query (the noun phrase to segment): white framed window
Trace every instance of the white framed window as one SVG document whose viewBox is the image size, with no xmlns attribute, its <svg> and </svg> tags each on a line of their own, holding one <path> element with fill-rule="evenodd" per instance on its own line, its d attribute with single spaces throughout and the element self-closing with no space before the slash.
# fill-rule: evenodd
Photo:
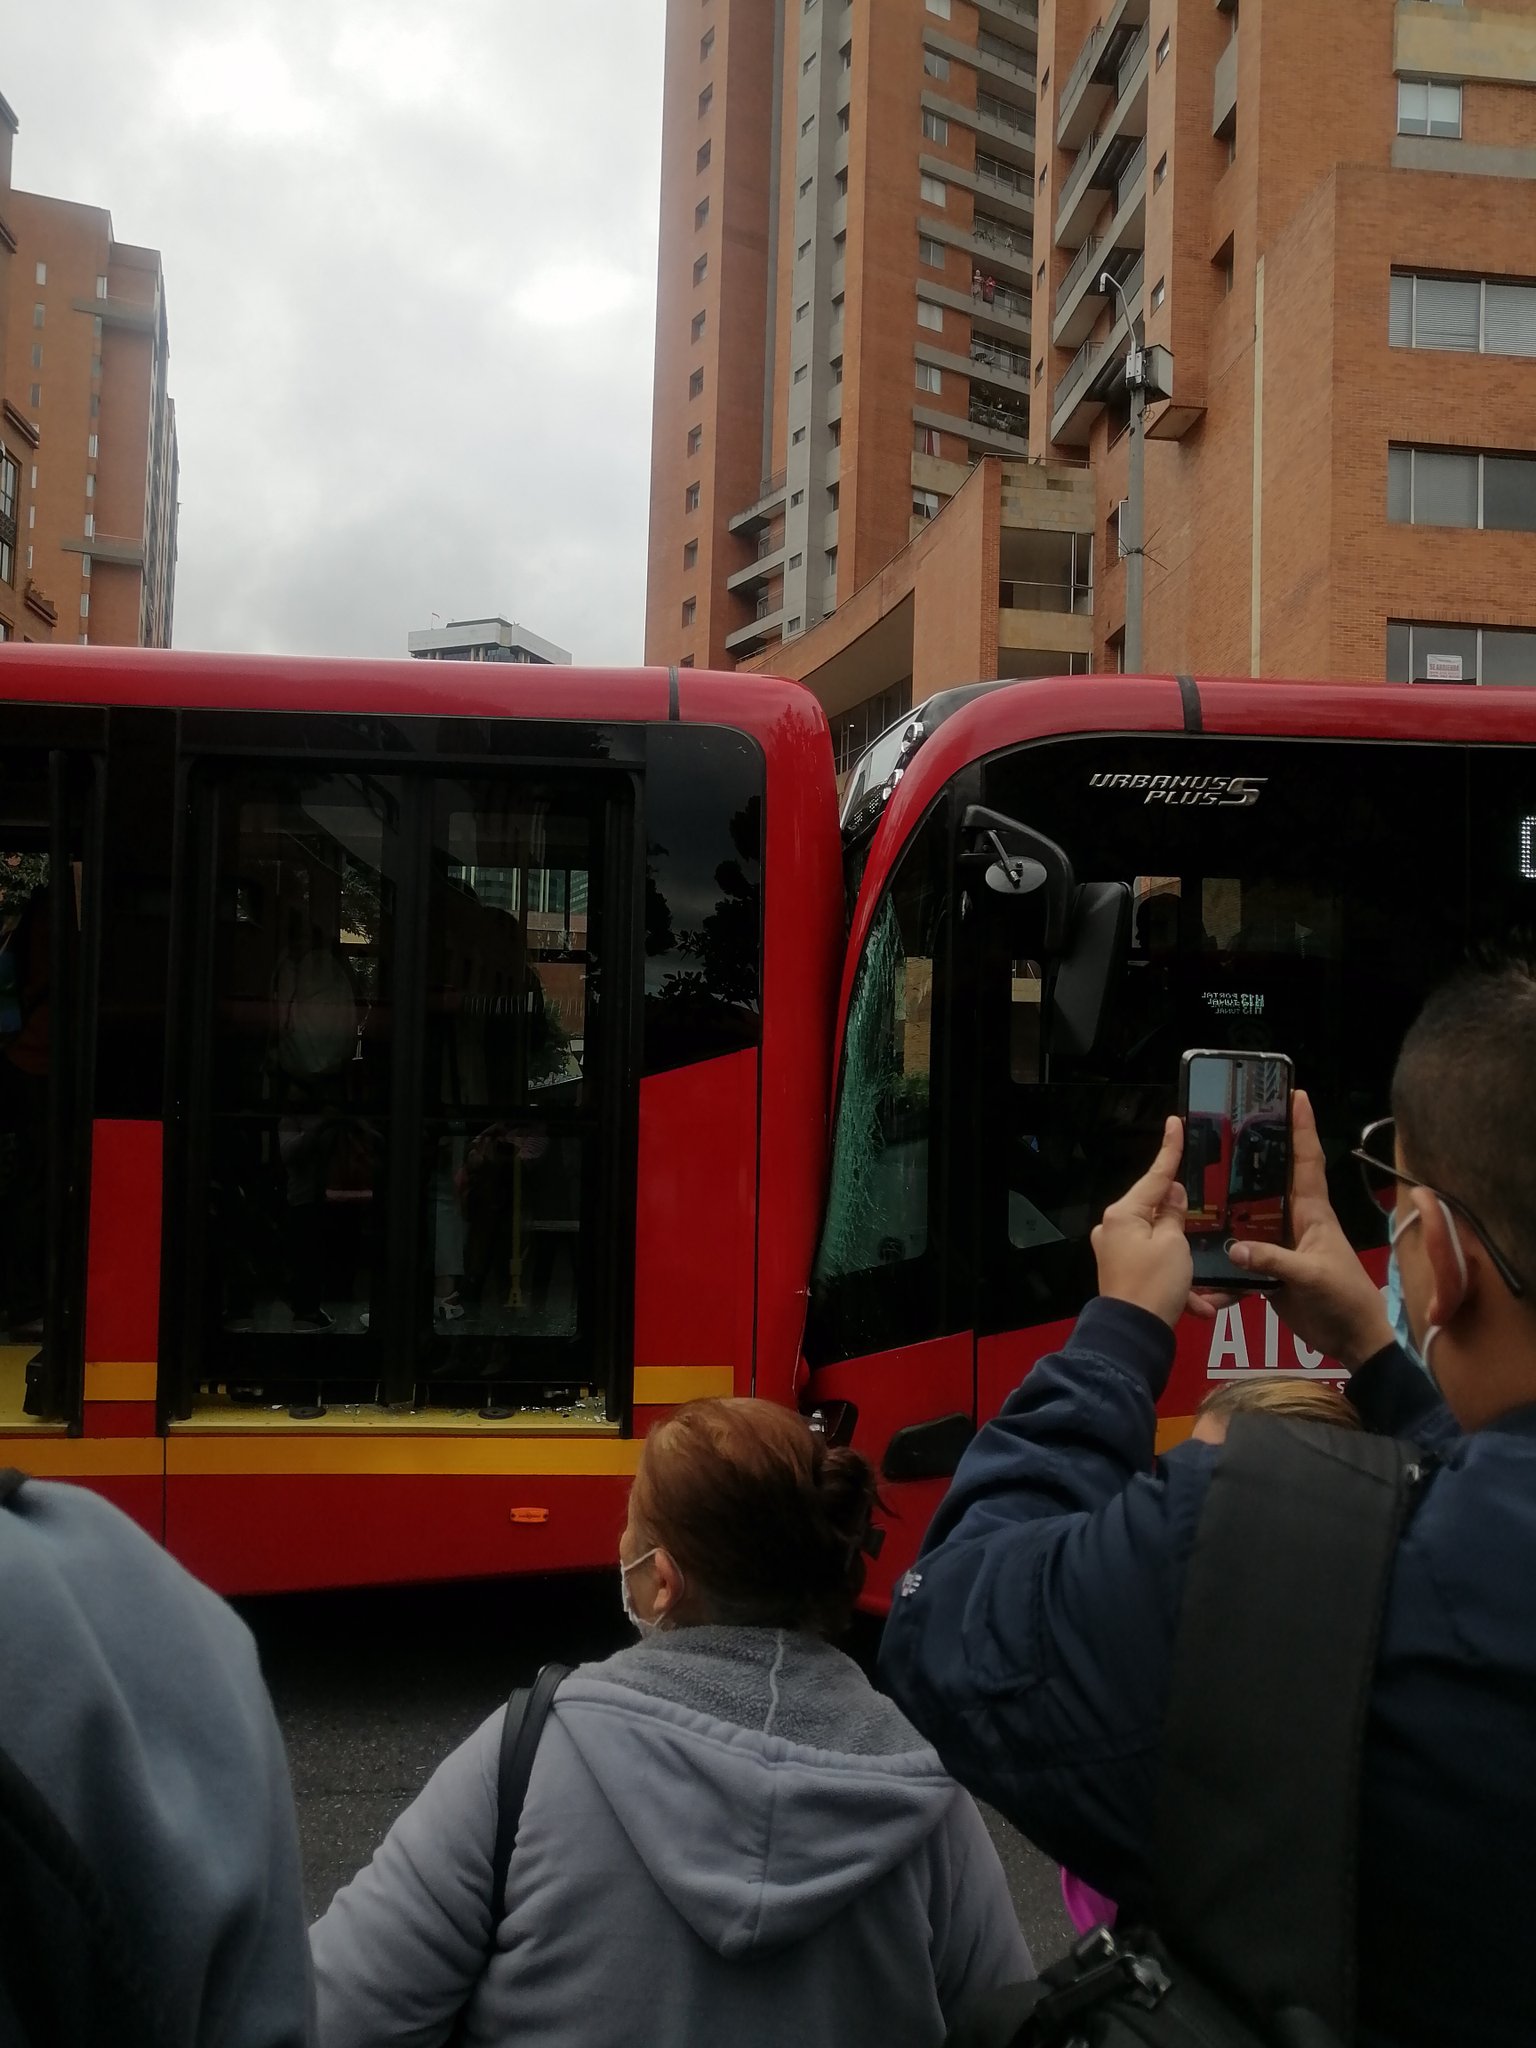
<svg viewBox="0 0 1536 2048">
<path fill-rule="evenodd" d="M 1171 46 L 1171 30 L 1165 29 L 1158 43 L 1156 51 L 1156 66 L 1160 68 L 1166 60 L 1170 52 Z"/>
<path fill-rule="evenodd" d="M 94 538 L 94 517 L 93 513 L 86 513 L 84 521 L 84 538 Z"/>
<path fill-rule="evenodd" d="M 697 602 L 696 598 L 691 597 L 683 601 L 681 612 L 682 625 L 689 628 L 695 623 L 697 608 Z"/>
<path fill-rule="evenodd" d="M 1153 176 L 1153 187 L 1154 191 L 1160 188 L 1166 177 L 1168 168 L 1168 157 L 1165 151 L 1155 166 Z"/>
<path fill-rule="evenodd" d="M 698 342 L 704 334 L 706 325 L 706 313 L 702 311 L 694 316 L 691 326 L 691 338 L 693 342 Z M 94 446 L 90 452 L 95 453 Z M 93 443 L 96 437 L 91 437 Z"/>
<path fill-rule="evenodd" d="M 698 511 L 700 504 L 701 486 L 697 481 L 689 485 L 685 492 L 685 511 L 690 513 Z"/>
<path fill-rule="evenodd" d="M 687 452 L 689 456 L 697 455 L 700 451 L 702 444 L 702 429 L 701 425 L 695 425 L 689 430 L 687 438 Z"/>
<path fill-rule="evenodd" d="M 925 50 L 923 67 L 925 75 L 941 81 L 948 81 L 950 74 L 950 60 L 945 54 Z"/>
<path fill-rule="evenodd" d="M 918 324 L 922 327 L 938 332 L 942 332 L 944 321 L 943 307 L 919 297 L 917 311 Z"/>
<path fill-rule="evenodd" d="M 945 249 L 943 244 L 928 236 L 920 235 L 918 239 L 919 259 L 924 266 L 942 271 L 945 267 Z"/>
<path fill-rule="evenodd" d="M 803 502 L 804 496 L 804 490 L 800 489 L 792 493 L 789 502 L 791 508 L 797 507 Z"/>
<path fill-rule="evenodd" d="M 927 11 L 942 19 L 951 19 L 951 0 L 926 0 Z"/>
<path fill-rule="evenodd" d="M 1388 619 L 1386 641 L 1386 675 L 1388 681 L 1484 684 L 1529 684 L 1536 679 L 1536 631 Z"/>
<path fill-rule="evenodd" d="M 34 304 L 33 323 L 34 328 L 41 329 L 45 324 L 45 306 L 40 302 Z"/>
<path fill-rule="evenodd" d="M 1166 299 L 1166 287 L 1164 278 L 1159 278 L 1152 287 L 1150 298 L 1150 306 L 1152 311 L 1160 310 Z"/>
<path fill-rule="evenodd" d="M 704 388 L 704 372 L 702 368 L 698 368 L 691 374 L 689 382 L 689 398 L 697 398 L 702 396 Z"/>
<path fill-rule="evenodd" d="M 85 480 L 85 494 L 88 499 L 93 498 L 95 478 L 93 473 L 87 473 Z"/>
<path fill-rule="evenodd" d="M 1398 83 L 1398 109 L 1397 132 L 1401 135 L 1455 139 L 1460 137 L 1462 122 L 1462 88 L 1460 82 L 1400 79 Z"/>
<path fill-rule="evenodd" d="M 37 261 L 35 268 L 35 283 L 40 286 L 47 284 L 47 266 L 45 261 Z"/>
<path fill-rule="evenodd" d="M 1536 283 L 1394 273 L 1390 285 L 1389 339 L 1392 346 L 1536 358 Z"/>
<path fill-rule="evenodd" d="M 698 558 L 699 544 L 696 540 L 690 540 L 685 545 L 683 553 L 683 565 L 686 570 L 691 570 L 696 567 Z"/>
<path fill-rule="evenodd" d="M 938 493 L 927 490 L 913 491 L 912 502 L 912 512 L 914 517 L 927 520 L 937 516 L 941 503 Z"/>
<path fill-rule="evenodd" d="M 707 61 L 712 52 L 715 40 L 715 30 L 711 26 L 701 39 L 699 53 L 701 62 Z"/>
<path fill-rule="evenodd" d="M 849 135 L 851 123 L 851 111 L 848 106 L 844 106 L 838 110 L 837 119 L 837 135 L 844 136 Z"/>
<path fill-rule="evenodd" d="M 947 186 L 945 181 L 926 173 L 920 175 L 920 196 L 923 202 L 942 208 L 947 205 Z"/>
<path fill-rule="evenodd" d="M 92 558 L 88 553 L 81 556 L 81 574 L 83 579 L 89 580 L 92 572 Z"/>
<path fill-rule="evenodd" d="M 844 74 L 851 72 L 853 59 L 853 50 L 852 43 L 850 42 L 842 46 L 840 53 L 840 68 Z"/>
<path fill-rule="evenodd" d="M 844 358 L 839 355 L 832 359 L 831 367 L 834 385 L 841 385 L 844 380 Z"/>
<path fill-rule="evenodd" d="M 108 296 L 108 277 L 104 275 L 97 275 L 95 282 L 95 295 L 98 300 L 105 300 Z"/>
<path fill-rule="evenodd" d="M 88 619 L 90 608 L 90 597 L 88 592 L 82 592 L 79 599 L 79 615 L 82 620 Z"/>
<path fill-rule="evenodd" d="M 916 382 L 917 388 L 926 392 L 936 394 L 940 392 L 942 387 L 942 374 L 937 365 L 919 362 L 916 367 Z"/>
<path fill-rule="evenodd" d="M 920 455 L 932 457 L 940 457 L 942 448 L 942 437 L 940 431 L 934 427 L 918 425 L 914 430 L 914 452 Z"/>
<path fill-rule="evenodd" d="M 922 130 L 924 138 L 942 145 L 947 145 L 949 138 L 949 124 L 947 118 L 928 109 L 924 109 L 922 119 Z"/>
</svg>

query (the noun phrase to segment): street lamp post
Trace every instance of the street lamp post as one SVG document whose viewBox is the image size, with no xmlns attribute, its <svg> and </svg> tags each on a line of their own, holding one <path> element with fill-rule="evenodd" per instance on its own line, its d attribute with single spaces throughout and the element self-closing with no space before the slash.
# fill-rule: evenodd
<svg viewBox="0 0 1536 2048">
<path fill-rule="evenodd" d="M 1145 413 L 1149 391 L 1155 388 L 1147 349 L 1137 344 L 1130 301 L 1119 280 L 1106 270 L 1098 278 L 1101 292 L 1114 292 L 1120 299 L 1128 325 L 1129 347 L 1126 362 L 1126 377 L 1131 403 L 1127 501 L 1120 532 L 1121 548 L 1126 560 L 1126 613 L 1123 668 L 1131 674 L 1141 673 L 1143 658 L 1145 543 Z"/>
</svg>

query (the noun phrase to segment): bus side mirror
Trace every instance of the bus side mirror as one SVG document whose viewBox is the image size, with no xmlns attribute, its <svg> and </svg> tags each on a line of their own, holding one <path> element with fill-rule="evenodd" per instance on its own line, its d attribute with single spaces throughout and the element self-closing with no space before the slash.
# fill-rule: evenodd
<svg viewBox="0 0 1536 2048">
<path fill-rule="evenodd" d="M 1113 978 L 1128 952 L 1131 928 L 1131 889 L 1123 882 L 1083 884 L 1076 893 L 1069 947 L 1058 966 L 1051 995 L 1050 1050 L 1077 1059 L 1091 1053 L 1102 1028 Z"/>
<path fill-rule="evenodd" d="M 985 885 L 989 893 L 1026 906 L 1042 925 L 1036 944 L 1045 958 L 1055 958 L 1064 950 L 1074 898 L 1074 876 L 1069 858 L 1059 845 L 1022 823 L 979 805 L 967 806 L 961 821 L 963 842 L 960 859 L 964 866 L 983 868 Z"/>
</svg>

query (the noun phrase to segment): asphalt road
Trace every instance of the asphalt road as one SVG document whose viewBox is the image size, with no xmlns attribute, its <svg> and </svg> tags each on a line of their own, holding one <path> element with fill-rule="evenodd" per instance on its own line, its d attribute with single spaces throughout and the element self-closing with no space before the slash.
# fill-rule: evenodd
<svg viewBox="0 0 1536 2048">
<path fill-rule="evenodd" d="M 308 1901 L 315 1915 L 369 1857 L 390 1823 L 423 1786 L 435 1765 L 489 1714 L 515 1684 L 526 1683 L 546 1660 L 574 1663 L 606 1654 L 631 1639 L 620 1612 L 614 1578 L 560 1578 L 281 1597 L 240 1603 L 256 1634 L 288 1747 L 298 1807 Z M 1038 1962 L 1058 1956 L 1069 1938 L 1053 1866 L 996 1816 L 988 1815 L 1020 1918 Z M 872 1628 L 857 1634 L 847 1647 L 865 1657 L 874 1642 Z"/>
</svg>

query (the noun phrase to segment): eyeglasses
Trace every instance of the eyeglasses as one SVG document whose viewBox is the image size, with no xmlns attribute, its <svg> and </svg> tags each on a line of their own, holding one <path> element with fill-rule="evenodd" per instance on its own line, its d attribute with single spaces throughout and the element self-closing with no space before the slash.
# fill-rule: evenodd
<svg viewBox="0 0 1536 2048">
<path fill-rule="evenodd" d="M 1389 1217 L 1395 1209 L 1398 1187 L 1425 1188 L 1452 1210 L 1476 1237 L 1512 1294 L 1519 1298 L 1529 1291 L 1521 1276 L 1494 1243 L 1484 1226 L 1464 1202 L 1396 1166 L 1395 1120 L 1389 1116 L 1367 1125 L 1350 1156 L 1359 1163 L 1367 1194 L 1373 1205 Z"/>
</svg>

